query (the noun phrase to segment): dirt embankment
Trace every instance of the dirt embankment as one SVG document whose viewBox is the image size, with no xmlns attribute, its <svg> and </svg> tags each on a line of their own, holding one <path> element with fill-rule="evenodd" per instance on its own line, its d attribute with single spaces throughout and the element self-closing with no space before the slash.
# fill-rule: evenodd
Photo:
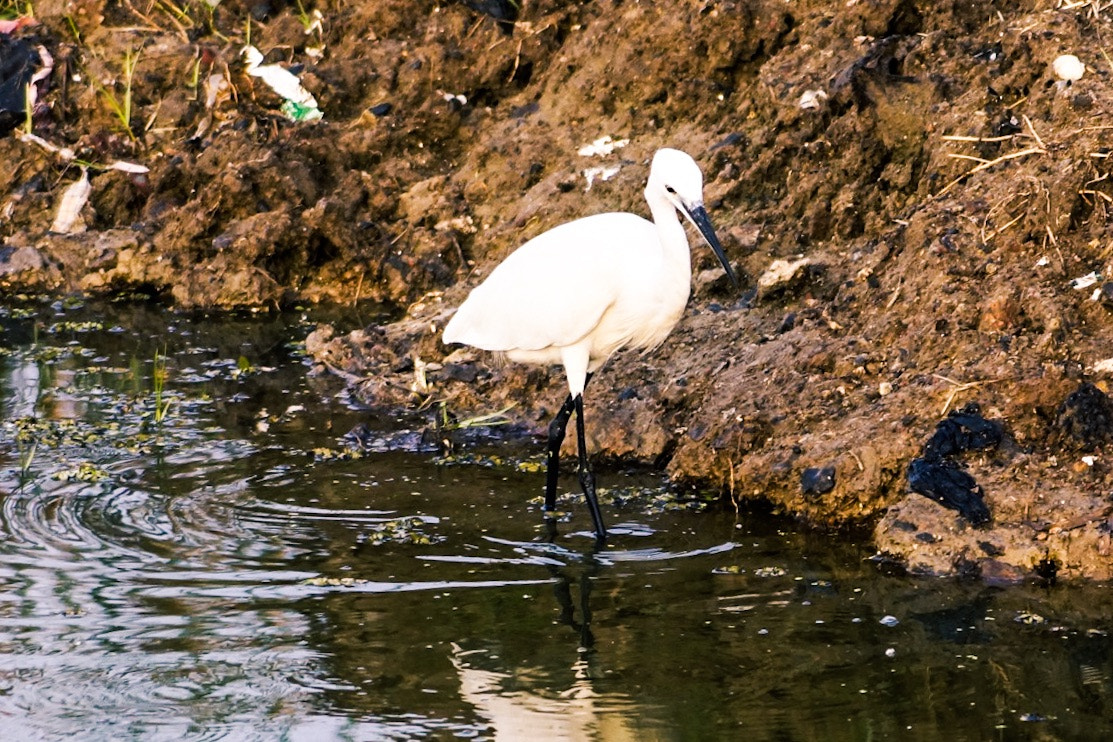
<svg viewBox="0 0 1113 742">
<path fill-rule="evenodd" d="M 674 477 L 718 486 L 735 500 L 761 498 L 819 525 L 875 521 L 877 546 L 917 571 L 1016 580 L 1036 571 L 1066 577 L 1113 578 L 1110 556 L 1113 412 L 1104 394 L 1113 356 L 1113 294 L 1109 220 L 1113 67 L 1105 53 L 1113 16 L 1095 4 L 915 2 L 688 2 L 672 5 L 608 2 L 451 3 L 427 7 L 405 2 L 270 4 L 129 5 L 51 0 L 34 4 L 42 25 L 16 32 L 48 48 L 56 66 L 33 132 L 98 164 L 121 158 L 151 167 L 148 176 L 95 170 L 82 233 L 48 233 L 61 192 L 78 176 L 73 164 L 13 136 L 0 141 L 2 207 L 0 281 L 11 290 L 147 291 L 168 295 L 183 306 L 230 306 L 303 300 L 375 298 L 410 307 L 400 322 L 346 334 L 323 330 L 311 339 L 318 359 L 352 378 L 369 401 L 387 406 L 442 399 L 459 415 L 487 413 L 517 401 L 511 414 L 540 429 L 564 394 L 559 373 L 508 366 L 439 345 L 439 328 L 470 287 L 524 239 L 574 216 L 611 209 L 646 213 L 641 197 L 649 156 L 661 145 L 687 149 L 705 169 L 708 207 L 729 253 L 755 290 L 742 299 L 730 293 L 708 252 L 696 250 L 695 299 L 673 337 L 651 354 L 622 353 L 591 382 L 589 422 L 594 452 L 658 463 Z M 975 400 L 1005 431 L 1002 442 L 955 458 L 983 489 L 993 521 L 980 527 L 908 489 L 906 471 L 947 413 Z M 262 79 L 247 75 L 241 53 L 250 16 L 252 45 L 297 72 L 325 115 L 319 123 L 291 123 Z M 128 52 L 139 54 L 131 84 L 130 134 L 106 102 L 124 95 Z M 1052 61 L 1073 53 L 1087 66 L 1081 79 L 1067 83 L 1053 74 Z M 604 135 L 630 142 L 606 156 L 580 155 L 579 149 Z M 518 18 L 500 23 L 480 10 Z"/>
</svg>

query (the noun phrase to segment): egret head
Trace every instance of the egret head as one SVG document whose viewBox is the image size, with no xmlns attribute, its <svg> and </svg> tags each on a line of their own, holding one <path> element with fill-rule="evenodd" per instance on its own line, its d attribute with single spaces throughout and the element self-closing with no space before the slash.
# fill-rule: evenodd
<svg viewBox="0 0 1113 742">
<path fill-rule="evenodd" d="M 652 161 L 647 190 L 651 189 L 665 193 L 667 197 L 678 209 L 682 209 L 681 203 L 702 204 L 703 177 L 698 165 L 688 154 L 676 149 L 662 148 L 657 151 Z"/>
<path fill-rule="evenodd" d="M 656 198 L 664 198 L 678 211 L 683 214 L 698 231 L 717 257 L 734 286 L 738 287 L 738 280 L 728 261 L 703 205 L 703 177 L 698 165 L 688 154 L 676 149 L 662 148 L 654 156 L 646 189 L 646 198 L 652 202 Z"/>
</svg>

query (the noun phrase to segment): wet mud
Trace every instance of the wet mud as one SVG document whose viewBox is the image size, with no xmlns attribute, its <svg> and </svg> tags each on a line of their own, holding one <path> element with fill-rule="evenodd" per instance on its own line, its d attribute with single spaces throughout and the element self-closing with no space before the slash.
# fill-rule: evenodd
<svg viewBox="0 0 1113 742">
<path fill-rule="evenodd" d="M 694 298 L 674 334 L 652 354 L 621 353 L 594 377 L 588 396 L 589 444 L 594 455 L 661 466 L 673 479 L 721 491 L 726 502 L 762 500 L 819 527 L 872 526 L 879 553 L 913 572 L 1003 581 L 1113 577 L 1109 381 L 1113 366 L 1110 231 L 1110 65 L 1102 50 L 1113 29 L 1110 13 L 1093 4 L 912 2 L 688 2 L 680 4 L 525 2 L 510 15 L 502 3 L 239 3 L 138 5 L 35 2 L 39 23 L 13 33 L 49 51 L 54 65 L 31 122 L 36 137 L 73 152 L 72 160 L 15 134 L 0 141 L 0 273 L 4 291 L 158 296 L 183 307 L 214 308 L 375 299 L 396 305 L 398 320 L 366 327 L 322 326 L 306 343 L 322 370 L 342 375 L 368 404 L 465 418 L 499 412 L 526 431 L 541 432 L 565 395 L 559 371 L 499 365 L 481 353 L 441 345 L 438 332 L 468 290 L 525 239 L 574 216 L 615 209 L 646 213 L 641 196 L 649 157 L 660 146 L 681 146 L 705 171 L 708 210 L 748 289 L 737 295 L 705 251 L 695 251 Z M 942 419 L 971 402 L 1003 429 L 1000 445 L 963 453 L 960 469 L 980 487 L 989 519 L 979 525 L 910 488 L 908 468 Z M 243 66 L 248 20 L 252 45 L 295 74 L 320 105 L 322 121 L 294 123 L 281 112 L 282 99 Z M 89 164 L 91 192 L 69 234 L 51 232 L 62 194 L 80 176 L 79 161 Z M 1076 54 L 1087 67 L 1078 80 L 1060 80 L 1051 65 L 1062 54 Z M 100 169 L 117 159 L 147 166 L 146 174 Z M 602 155 L 584 148 L 604 136 L 626 144 Z M 132 107 L 127 127 L 109 104 L 127 93 Z"/>
</svg>

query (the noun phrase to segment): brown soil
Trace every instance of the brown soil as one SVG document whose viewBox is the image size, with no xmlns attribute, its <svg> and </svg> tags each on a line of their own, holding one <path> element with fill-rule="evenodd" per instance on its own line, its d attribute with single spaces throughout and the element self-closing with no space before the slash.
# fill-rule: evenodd
<svg viewBox="0 0 1113 742">
<path fill-rule="evenodd" d="M 559 372 L 495 364 L 475 352 L 443 348 L 438 331 L 468 289 L 523 240 L 574 216 L 613 209 L 646 213 L 641 197 L 648 159 L 659 146 L 683 147 L 702 163 L 708 206 L 729 254 L 755 285 L 775 261 L 807 258 L 787 279 L 762 286 L 747 302 L 730 293 L 708 250 L 696 250 L 696 291 L 687 315 L 665 345 L 648 355 L 622 352 L 593 380 L 588 399 L 593 452 L 660 465 L 674 478 L 714 486 L 736 501 L 762 499 L 818 525 L 872 523 L 879 550 L 918 572 L 1011 581 L 1033 574 L 1113 579 L 1110 426 L 1099 394 L 1082 410 L 1065 402 L 1087 380 L 1104 390 L 1113 351 L 1113 287 L 1074 288 L 1071 280 L 1092 273 L 1113 277 L 1109 225 L 1113 71 L 1103 40 L 1113 36 L 1113 14 L 1093 4 L 811 0 L 667 3 L 526 1 L 516 24 L 497 23 L 472 7 L 510 7 L 502 3 L 317 2 L 324 30 L 306 34 L 295 5 L 225 2 L 209 15 L 202 4 L 146 4 L 45 0 L 34 3 L 41 25 L 16 32 L 49 48 L 57 67 L 34 133 L 97 164 L 120 158 L 150 166 L 149 176 L 96 172 L 83 234 L 48 233 L 62 190 L 78 176 L 74 165 L 14 137 L 0 139 L 0 282 L 9 291 L 157 292 L 184 307 L 224 307 L 370 298 L 408 307 L 401 321 L 350 333 L 324 327 L 309 340 L 312 353 L 380 406 L 445 403 L 458 416 L 487 413 L 516 402 L 510 415 L 540 431 L 565 394 Z M 1007 431 L 1000 447 L 967 455 L 962 463 L 983 488 L 994 521 L 981 529 L 908 488 L 905 470 L 946 412 L 974 400 Z M 251 41 L 272 60 L 295 66 L 325 113 L 322 123 L 290 123 L 265 85 L 244 73 L 240 52 L 251 12 Z M 141 50 L 133 86 L 132 140 L 113 117 L 98 86 L 123 94 L 121 67 L 129 49 Z M 1079 55 L 1088 72 L 1071 85 L 1056 80 L 1050 62 L 1064 52 Z M 578 148 L 604 135 L 631 140 L 607 158 L 581 156 Z M 833 488 L 802 486 L 804 471 L 833 467 Z M 586 190 L 585 168 L 621 165 L 617 175 Z M 205 80 L 232 83 L 207 110 Z"/>
</svg>

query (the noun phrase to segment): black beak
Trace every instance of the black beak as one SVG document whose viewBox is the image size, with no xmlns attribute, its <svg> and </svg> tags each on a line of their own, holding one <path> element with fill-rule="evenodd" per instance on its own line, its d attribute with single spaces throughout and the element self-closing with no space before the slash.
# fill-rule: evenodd
<svg viewBox="0 0 1113 742">
<path fill-rule="evenodd" d="M 739 288 L 739 282 L 729 263 L 724 251 L 715 233 L 705 208 L 701 205 L 697 205 L 690 209 L 686 205 L 682 210 L 694 226 L 698 229 L 705 241 L 712 249 L 735 288 Z"/>
</svg>

